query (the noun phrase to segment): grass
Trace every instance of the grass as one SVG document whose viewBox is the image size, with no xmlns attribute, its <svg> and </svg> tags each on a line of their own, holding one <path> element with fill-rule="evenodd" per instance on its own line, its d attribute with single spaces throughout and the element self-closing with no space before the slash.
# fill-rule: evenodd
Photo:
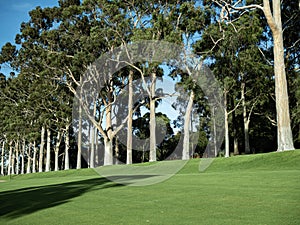
<svg viewBox="0 0 300 225">
<path fill-rule="evenodd" d="M 137 187 L 120 185 L 101 177 L 92 169 L 75 170 L 14 176 L 10 181 L 8 177 L 0 178 L 6 182 L 0 182 L 0 224 L 92 224 L 245 224 L 300 224 L 300 150 L 287 152 L 262 154 L 245 156 L 238 156 L 226 159 L 222 158 L 215 159 L 205 172 L 198 172 L 200 159 L 190 160 L 181 171 L 166 181 L 154 185 Z"/>
</svg>

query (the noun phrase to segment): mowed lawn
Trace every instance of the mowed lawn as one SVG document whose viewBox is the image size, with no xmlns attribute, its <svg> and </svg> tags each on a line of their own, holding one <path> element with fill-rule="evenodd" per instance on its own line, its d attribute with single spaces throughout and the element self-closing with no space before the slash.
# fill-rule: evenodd
<svg viewBox="0 0 300 225">
<path fill-rule="evenodd" d="M 4 182 L 0 182 L 0 224 L 18 224 L 22 225 L 31 224 L 156 224 L 242 224 L 266 224 L 275 225 L 300 224 L 300 150 L 277 153 L 273 153 L 215 159 L 205 172 L 199 172 L 199 159 L 190 160 L 181 171 L 166 181 L 154 185 L 137 187 L 121 185 L 102 178 L 93 169 L 86 169 L 13 176 L 11 180 L 7 177 L 0 178 Z"/>
</svg>

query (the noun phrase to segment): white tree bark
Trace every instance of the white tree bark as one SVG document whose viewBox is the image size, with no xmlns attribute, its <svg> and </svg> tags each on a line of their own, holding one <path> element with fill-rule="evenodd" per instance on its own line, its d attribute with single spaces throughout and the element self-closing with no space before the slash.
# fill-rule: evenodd
<svg viewBox="0 0 300 225">
<path fill-rule="evenodd" d="M 9 151 L 8 166 L 8 170 L 7 175 L 11 175 L 11 171 L 12 161 L 12 154 L 13 150 L 12 143 L 11 141 L 9 144 Z"/>
<path fill-rule="evenodd" d="M 43 172 L 43 160 L 44 152 L 45 138 L 44 140 L 45 134 L 45 130 L 44 126 L 42 126 L 41 133 L 41 140 L 39 152 L 39 170 L 37 171 L 42 172 Z"/>
<path fill-rule="evenodd" d="M 16 141 L 15 147 L 16 159 L 16 173 L 18 176 L 20 168 L 18 167 L 20 167 L 19 152 L 19 141 Z"/>
<path fill-rule="evenodd" d="M 69 129 L 70 125 L 68 124 L 66 125 L 65 140 L 65 155 L 64 170 L 69 170 L 69 147 L 70 143 L 69 138 Z"/>
<path fill-rule="evenodd" d="M 28 147 L 27 156 L 28 156 L 27 159 L 27 167 L 26 172 L 28 175 L 31 171 L 31 153 L 32 143 L 30 142 Z"/>
<path fill-rule="evenodd" d="M 113 165 L 113 148 L 112 141 L 108 138 L 104 138 L 104 150 L 105 148 L 104 157 L 104 163 L 105 167 L 107 165 Z"/>
<path fill-rule="evenodd" d="M 36 157 L 37 153 L 36 141 L 34 141 L 33 144 L 33 158 L 32 162 L 33 160 L 32 167 L 32 173 L 36 173 L 36 159 L 37 161 Z"/>
<path fill-rule="evenodd" d="M 150 91 L 151 91 L 150 102 L 150 125 L 150 146 L 149 161 L 151 162 L 156 161 L 156 128 L 155 103 L 156 99 L 155 101 L 156 80 L 156 73 L 152 73 L 151 75 L 152 79 Z"/>
<path fill-rule="evenodd" d="M 22 151 L 21 166 L 21 174 L 24 174 L 25 172 L 25 155 L 26 145 L 26 141 L 27 140 L 23 139 L 22 147 Z"/>
<path fill-rule="evenodd" d="M 133 73 L 134 72 L 130 71 L 128 81 L 128 111 L 127 130 L 127 151 L 126 164 L 132 164 L 132 125 L 133 107 Z"/>
<path fill-rule="evenodd" d="M 184 118 L 184 129 L 183 134 L 184 132 L 183 147 L 182 156 L 182 160 L 186 160 L 190 159 L 189 149 L 190 149 L 189 139 L 190 139 L 189 131 L 191 118 L 192 108 L 195 95 L 193 90 L 191 92 L 186 110 L 186 112 Z"/>
<path fill-rule="evenodd" d="M 57 133 L 57 138 L 55 148 L 54 150 L 55 154 L 55 166 L 54 171 L 58 171 L 59 169 L 58 163 L 59 153 L 59 149 L 61 141 L 61 133 L 59 130 Z"/>
<path fill-rule="evenodd" d="M 50 171 L 50 160 L 51 156 L 50 158 L 51 154 L 51 132 L 50 128 L 47 128 L 47 142 L 46 157 L 46 164 L 45 171 L 48 172 Z"/>
<path fill-rule="evenodd" d="M 83 80 L 82 82 L 82 77 L 80 77 L 80 88 L 79 105 L 78 113 L 79 113 L 78 119 L 79 119 L 78 131 L 78 135 L 77 142 L 78 140 L 77 146 L 78 150 L 77 155 L 77 162 L 76 169 L 81 169 L 81 165 L 82 141 L 82 114 L 83 112 L 81 104 L 82 100 L 82 86 Z"/>
<path fill-rule="evenodd" d="M 280 0 L 272 0 L 273 10 L 273 16 L 272 14 L 269 0 L 264 0 L 263 3 L 264 3 L 263 10 L 267 20 L 269 26 L 270 26 L 273 36 L 274 46 L 273 50 L 274 54 L 274 63 L 275 85 L 276 106 L 277 116 L 277 133 L 278 151 L 290 150 L 294 150 L 293 138 L 292 133 L 290 120 L 289 103 L 287 87 L 286 71 L 285 70 L 284 57 L 283 34 L 281 16 L 281 4 Z"/>
<path fill-rule="evenodd" d="M 4 175 L 4 157 L 5 145 L 5 141 L 3 141 L 2 144 L 1 159 L 1 175 Z"/>
</svg>

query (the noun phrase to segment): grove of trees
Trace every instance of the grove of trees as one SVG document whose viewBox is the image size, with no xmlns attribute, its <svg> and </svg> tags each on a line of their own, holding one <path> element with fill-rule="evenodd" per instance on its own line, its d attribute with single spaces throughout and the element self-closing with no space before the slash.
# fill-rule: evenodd
<svg viewBox="0 0 300 225">
<path fill-rule="evenodd" d="M 22 23 L 14 43 L 7 43 L 0 49 L 0 66 L 10 67 L 10 74 L 0 74 L 0 158 L 1 175 L 30 173 L 105 165 L 111 165 L 121 161 L 128 164 L 150 161 L 165 160 L 178 145 L 183 150 L 173 158 L 186 160 L 192 157 L 206 157 L 211 156 L 205 150 L 208 142 L 216 139 L 213 127 L 214 108 L 208 106 L 205 95 L 186 72 L 172 66 L 167 69 L 155 62 L 130 63 L 116 73 L 102 72 L 103 81 L 101 89 L 94 98 L 90 122 L 85 121 L 87 110 L 82 101 L 86 94 L 80 89 L 84 84 L 84 75 L 88 69 L 92 71 L 93 63 L 104 54 L 121 46 L 125 48 L 136 41 L 147 40 L 165 41 L 181 46 L 191 52 L 209 68 L 217 79 L 222 90 L 225 138 L 220 150 L 213 149 L 214 155 L 228 157 L 232 155 L 291 150 L 300 147 L 300 72 L 299 68 L 300 50 L 300 6 L 296 1 L 262 0 L 241 1 L 211 0 L 204 1 L 190 0 L 155 0 L 151 1 L 131 0 L 59 0 L 57 6 L 44 8 L 37 7 L 29 12 L 30 20 Z M 176 118 L 170 118 L 167 112 L 157 110 L 165 103 L 163 97 L 159 97 L 162 90 L 157 86 L 165 80 L 171 80 L 178 89 L 182 88 L 189 98 L 174 94 L 172 106 L 180 111 Z M 117 121 L 114 116 L 116 101 L 121 98 L 126 98 L 125 110 L 118 112 L 127 121 Z M 142 87 L 135 84 L 136 80 L 143 80 L 143 85 L 146 90 L 142 100 L 138 102 L 134 102 Z M 133 146 L 134 138 L 147 139 L 142 146 Z M 120 141 L 120 134 L 125 137 L 126 143 Z M 74 121 L 74 108 L 78 109 Z M 164 133 L 160 134 L 160 128 L 164 127 Z M 191 117 L 193 113 L 198 114 L 196 118 Z M 196 136 L 194 129 L 199 131 Z M 79 103 L 73 100 L 79 98 Z"/>
</svg>

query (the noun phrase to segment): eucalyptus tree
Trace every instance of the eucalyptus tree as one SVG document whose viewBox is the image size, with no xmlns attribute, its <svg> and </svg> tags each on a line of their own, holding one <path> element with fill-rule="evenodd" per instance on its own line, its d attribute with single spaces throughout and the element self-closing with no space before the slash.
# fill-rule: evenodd
<svg viewBox="0 0 300 225">
<path fill-rule="evenodd" d="M 254 12 L 242 15 L 238 20 L 230 24 L 222 23 L 212 23 L 203 34 L 202 39 L 195 44 L 195 49 L 198 54 L 201 52 L 210 62 L 215 74 L 223 84 L 225 129 L 225 156 L 229 157 L 230 148 L 229 141 L 230 134 L 229 131 L 229 115 L 232 114 L 234 118 L 238 108 L 242 106 L 242 112 L 244 124 L 244 141 L 246 154 L 250 152 L 249 139 L 249 124 L 254 108 L 261 97 L 266 94 L 264 83 L 269 78 L 264 74 L 268 73 L 268 66 L 265 62 L 259 46 L 263 41 L 263 29 L 258 14 Z M 236 125 L 236 120 L 232 122 Z"/>
<path fill-rule="evenodd" d="M 256 1 L 246 2 L 238 0 L 236 1 L 226 1 L 212 0 L 218 6 L 219 18 L 220 22 L 225 22 L 232 25 L 234 21 L 242 17 L 245 13 L 249 13 L 252 9 L 258 9 L 262 11 L 264 15 L 272 35 L 273 47 L 273 59 L 275 82 L 276 109 L 277 135 L 277 143 L 278 147 L 276 151 L 293 150 L 294 148 L 292 131 L 291 127 L 288 91 L 286 73 L 285 59 L 284 54 L 285 54 L 284 45 L 283 31 L 281 11 L 284 4 L 279 0 L 263 0 L 261 4 L 256 4 Z M 294 20 L 292 16 L 290 20 Z"/>
</svg>

